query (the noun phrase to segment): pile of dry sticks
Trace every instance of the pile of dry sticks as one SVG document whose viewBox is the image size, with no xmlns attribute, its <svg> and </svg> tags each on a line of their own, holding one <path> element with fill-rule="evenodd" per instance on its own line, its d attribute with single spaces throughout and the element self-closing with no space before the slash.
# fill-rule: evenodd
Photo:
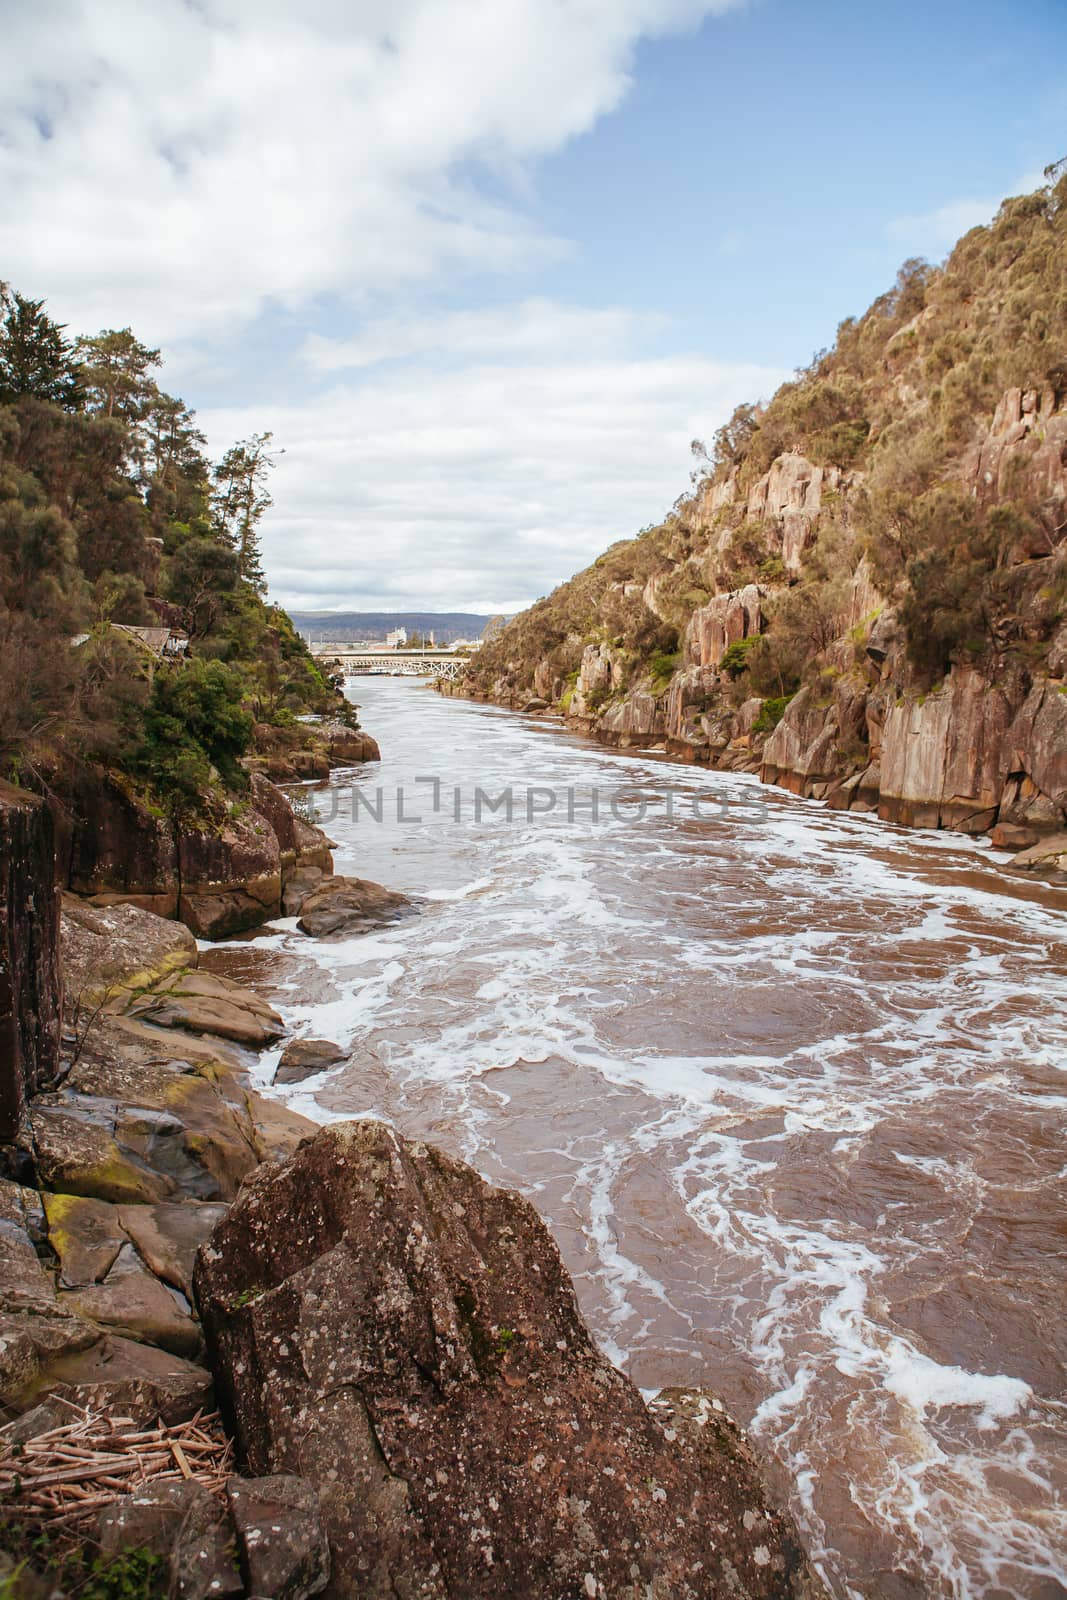
<svg viewBox="0 0 1067 1600">
<path fill-rule="evenodd" d="M 10 1427 L 0 1429 L 0 1504 L 5 1518 L 27 1524 L 72 1529 L 98 1515 L 101 1509 L 132 1493 L 149 1480 L 194 1479 L 219 1495 L 227 1478 L 233 1473 L 232 1448 L 217 1413 L 199 1413 L 189 1421 L 169 1426 L 159 1422 L 153 1427 L 135 1424 L 131 1418 L 110 1417 L 71 1405 L 72 1419 L 21 1443 L 8 1443 Z"/>
</svg>

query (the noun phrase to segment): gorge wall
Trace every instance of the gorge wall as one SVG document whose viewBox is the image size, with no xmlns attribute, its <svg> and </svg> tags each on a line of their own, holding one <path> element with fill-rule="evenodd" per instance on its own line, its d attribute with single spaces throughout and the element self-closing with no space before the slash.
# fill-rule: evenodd
<svg viewBox="0 0 1067 1600">
<path fill-rule="evenodd" d="M 555 709 L 580 730 L 619 748 L 659 746 L 676 758 L 746 772 L 840 808 L 874 811 L 891 822 L 992 833 L 995 843 L 1017 851 L 1063 835 L 1067 819 L 1067 186 L 1060 184 L 1004 206 L 995 223 L 966 235 L 942 270 L 912 262 L 864 318 L 841 324 L 837 343 L 764 406 L 741 406 L 718 435 L 694 486 L 660 525 L 620 544 L 514 621 L 476 657 L 454 691 L 518 708 Z"/>
</svg>

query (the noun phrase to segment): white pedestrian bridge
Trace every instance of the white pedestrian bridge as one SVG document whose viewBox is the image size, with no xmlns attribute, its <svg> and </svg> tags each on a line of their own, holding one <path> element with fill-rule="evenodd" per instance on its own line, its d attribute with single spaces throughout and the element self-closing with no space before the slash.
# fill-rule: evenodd
<svg viewBox="0 0 1067 1600">
<path fill-rule="evenodd" d="M 455 679 L 469 658 L 465 654 L 439 649 L 409 649 L 385 647 L 381 648 L 324 643 L 313 646 L 315 655 L 340 662 L 346 675 L 384 675 Z"/>
</svg>

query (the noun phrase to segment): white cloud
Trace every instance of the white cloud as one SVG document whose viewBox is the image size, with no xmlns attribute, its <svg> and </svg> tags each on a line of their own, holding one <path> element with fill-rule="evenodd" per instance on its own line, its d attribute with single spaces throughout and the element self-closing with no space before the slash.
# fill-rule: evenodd
<svg viewBox="0 0 1067 1600">
<path fill-rule="evenodd" d="M 495 194 L 532 158 L 558 149 L 620 103 L 639 38 L 691 26 L 736 0 L 301 0 L 39 0 L 35 6 L 6 6 L 0 72 L 0 187 L 4 195 L 3 276 L 52 301 L 79 328 L 130 322 L 152 342 L 224 333 L 271 306 L 298 308 L 324 295 L 359 296 L 463 268 L 502 269 L 559 252 L 561 242 L 539 236 L 517 204 L 503 202 L 475 175 L 493 173 Z"/>
<path fill-rule="evenodd" d="M 297 609 L 351 608 L 513 610 L 544 593 L 612 543 L 663 515 L 687 481 L 689 438 L 711 432 L 740 400 L 770 393 L 789 374 L 755 365 L 730 365 L 689 357 L 654 357 L 604 353 L 595 319 L 587 342 L 578 331 L 579 313 L 559 308 L 572 347 L 518 360 L 481 360 L 450 371 L 419 361 L 380 370 L 310 401 L 277 408 L 209 413 L 201 419 L 219 444 L 256 426 L 270 426 L 287 450 L 274 479 L 275 506 L 265 527 L 266 565 L 274 596 Z"/>
<path fill-rule="evenodd" d="M 468 309 L 432 317 L 399 315 L 370 322 L 353 338 L 335 340 L 312 334 L 305 343 L 302 355 L 308 366 L 320 373 L 370 367 L 386 361 L 430 354 L 459 358 L 476 356 L 500 359 L 572 351 L 577 340 L 586 354 L 593 348 L 616 352 L 640 335 L 656 333 L 666 327 L 669 319 L 659 314 L 637 314 L 625 308 L 592 308 L 563 306 L 545 299 L 529 299 L 517 305 Z"/>
<path fill-rule="evenodd" d="M 1041 172 L 1023 175 L 1015 186 L 995 197 L 958 198 L 928 212 L 893 219 L 886 226 L 886 233 L 891 240 L 926 253 L 946 252 L 966 233 L 975 227 L 988 224 L 996 214 L 1005 197 L 1028 194 L 1039 187 L 1045 181 Z"/>
<path fill-rule="evenodd" d="M 512 609 L 551 587 L 614 540 L 661 516 L 687 481 L 689 437 L 709 433 L 740 399 L 770 391 L 785 374 L 655 351 L 668 319 L 623 308 L 563 306 L 543 299 L 409 315 L 431 293 L 455 306 L 477 278 L 567 258 L 568 242 L 545 236 L 528 213 L 537 158 L 557 151 L 621 103 L 639 40 L 692 26 L 745 0 L 300 0 L 39 0 L 35 6 L 5 6 L 0 72 L 0 273 L 80 331 L 126 323 L 169 355 L 163 381 L 228 382 L 242 396 L 255 386 L 242 372 L 277 357 L 278 328 L 303 341 L 287 403 L 211 411 L 191 392 L 215 448 L 266 427 L 284 449 L 263 534 L 274 596 L 296 606 Z M 306 335 L 335 324 L 346 336 Z"/>
</svg>

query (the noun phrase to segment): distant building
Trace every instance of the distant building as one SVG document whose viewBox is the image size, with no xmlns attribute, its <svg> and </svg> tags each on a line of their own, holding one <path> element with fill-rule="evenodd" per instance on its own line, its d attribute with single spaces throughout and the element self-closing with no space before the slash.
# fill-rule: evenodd
<svg viewBox="0 0 1067 1600">
<path fill-rule="evenodd" d="M 403 647 L 407 643 L 408 635 L 406 628 L 399 627 L 387 633 L 386 638 L 386 646 L 394 649 Z"/>
<path fill-rule="evenodd" d="M 160 660 L 183 659 L 187 654 L 189 642 L 188 635 L 164 626 L 149 627 L 117 623 L 110 623 L 108 629 L 129 639 L 149 655 Z M 91 639 L 92 633 L 81 633 L 71 639 L 70 643 L 74 647 L 82 646 Z"/>
<path fill-rule="evenodd" d="M 139 671 L 147 677 L 149 684 L 153 683 L 156 664 L 162 662 L 183 663 L 187 657 L 189 642 L 187 634 L 162 626 L 145 627 L 134 625 L 112 623 L 107 626 L 107 633 L 120 635 L 135 645 L 140 653 Z M 70 639 L 71 646 L 75 648 L 82 647 L 95 636 L 90 633 L 82 633 Z"/>
<path fill-rule="evenodd" d="M 121 624 L 111 624 L 112 629 L 129 637 L 159 659 L 171 659 L 184 657 L 188 651 L 189 640 L 187 635 L 166 627 L 145 627 Z"/>
</svg>

